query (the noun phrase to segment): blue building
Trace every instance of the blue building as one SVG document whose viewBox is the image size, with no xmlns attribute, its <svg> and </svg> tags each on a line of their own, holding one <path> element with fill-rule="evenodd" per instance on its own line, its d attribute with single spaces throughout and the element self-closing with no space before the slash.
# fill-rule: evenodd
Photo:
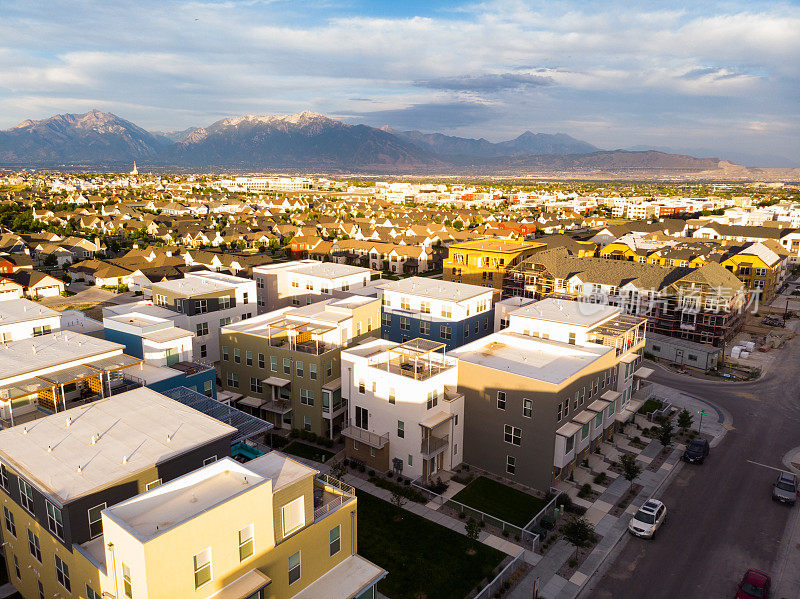
<svg viewBox="0 0 800 599">
<path fill-rule="evenodd" d="M 494 310 L 493 299 L 495 291 L 492 287 L 484 287 L 422 277 L 412 277 L 384 284 L 378 288 L 382 304 L 381 337 L 400 343 L 416 338 L 423 338 L 447 344 L 445 349 L 450 350 L 494 332 Z"/>
<path fill-rule="evenodd" d="M 213 398 L 217 395 L 215 370 L 212 364 L 193 360 L 193 333 L 177 327 L 173 321 L 158 314 L 161 308 L 133 304 L 127 312 L 122 306 L 115 306 L 113 314 L 103 315 L 104 339 L 125 345 L 126 354 L 145 359 L 142 364 L 125 372 L 123 376 L 133 385 L 142 385 L 161 393 L 176 387 L 186 387 Z"/>
</svg>

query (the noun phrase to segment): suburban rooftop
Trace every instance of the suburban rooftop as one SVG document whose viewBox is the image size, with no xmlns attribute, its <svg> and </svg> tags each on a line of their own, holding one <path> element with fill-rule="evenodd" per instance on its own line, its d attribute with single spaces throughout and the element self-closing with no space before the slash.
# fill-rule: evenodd
<svg viewBox="0 0 800 599">
<path fill-rule="evenodd" d="M 546 298 L 536 302 L 530 303 L 513 311 L 510 315 L 533 319 L 569 324 L 589 328 L 595 326 L 620 314 L 621 310 L 617 307 L 603 304 L 552 298 Z"/>
<path fill-rule="evenodd" d="M 433 279 L 426 277 L 410 277 L 405 279 L 389 282 L 382 285 L 378 288 L 387 291 L 442 300 L 448 300 L 459 302 L 483 295 L 491 295 L 494 289 L 475 285 Z"/>
<path fill-rule="evenodd" d="M 0 302 L 0 326 L 51 317 L 60 317 L 60 312 L 51 309 L 24 298 L 17 299 L 8 299 Z"/>
<path fill-rule="evenodd" d="M 195 447 L 235 433 L 236 429 L 147 388 L 139 388 L 42 418 L 26 425 L 21 425 L 0 431 L 0 459 L 63 504 L 124 479 Z"/>
<path fill-rule="evenodd" d="M 512 253 L 528 249 L 531 249 L 545 245 L 541 243 L 533 242 L 528 243 L 509 240 L 495 239 L 486 238 L 486 239 L 471 240 L 450 245 L 451 249 L 485 251 L 491 252 Z"/>
</svg>

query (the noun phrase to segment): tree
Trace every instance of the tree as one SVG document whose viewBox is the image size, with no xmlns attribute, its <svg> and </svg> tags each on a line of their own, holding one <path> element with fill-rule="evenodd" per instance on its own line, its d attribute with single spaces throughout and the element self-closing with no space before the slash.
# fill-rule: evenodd
<svg viewBox="0 0 800 599">
<path fill-rule="evenodd" d="M 347 472 L 347 467 L 344 462 L 340 460 L 331 466 L 331 476 L 337 479 L 342 480 L 344 476 Z"/>
<path fill-rule="evenodd" d="M 677 421 L 679 427 L 684 435 L 691 426 L 694 419 L 691 413 L 685 408 L 679 413 Z"/>
<path fill-rule="evenodd" d="M 391 502 L 399 509 L 405 505 L 407 501 L 406 497 L 402 493 L 402 488 L 393 488 L 391 492 Z"/>
<path fill-rule="evenodd" d="M 480 530 L 480 526 L 478 521 L 474 517 L 470 517 L 465 524 L 465 532 L 467 537 L 473 541 L 477 542 Z"/>
<path fill-rule="evenodd" d="M 640 465 L 636 461 L 634 454 L 625 454 L 621 456 L 620 461 L 623 471 L 622 473 L 624 478 L 631 484 L 640 475 L 642 470 Z"/>
<path fill-rule="evenodd" d="M 671 442 L 674 430 L 674 428 L 670 419 L 665 417 L 658 428 L 657 433 L 657 437 L 660 443 L 665 447 L 669 446 Z"/>
<path fill-rule="evenodd" d="M 575 558 L 577 558 L 578 549 L 582 547 L 588 546 L 595 542 L 597 537 L 592 526 L 588 521 L 581 517 L 574 517 L 562 526 L 561 531 L 567 541 L 575 547 Z"/>
</svg>

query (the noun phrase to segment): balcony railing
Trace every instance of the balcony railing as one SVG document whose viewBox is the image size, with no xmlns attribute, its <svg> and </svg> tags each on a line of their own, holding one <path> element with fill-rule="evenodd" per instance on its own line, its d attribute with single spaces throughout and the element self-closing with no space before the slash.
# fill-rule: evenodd
<svg viewBox="0 0 800 599">
<path fill-rule="evenodd" d="M 439 453 L 449 445 L 449 435 L 440 438 L 432 435 L 430 435 L 422 439 L 421 446 L 421 453 L 427 457 L 431 457 Z"/>
<path fill-rule="evenodd" d="M 355 489 L 351 486 L 328 475 L 319 472 L 315 479 L 315 500 L 314 520 L 317 521 L 322 518 L 333 512 L 346 503 L 355 498 Z"/>
<path fill-rule="evenodd" d="M 381 449 L 389 442 L 389 434 L 387 433 L 381 435 L 359 428 L 351 426 L 347 426 L 342 430 L 341 434 L 346 437 L 356 441 L 362 442 L 377 449 Z"/>
</svg>

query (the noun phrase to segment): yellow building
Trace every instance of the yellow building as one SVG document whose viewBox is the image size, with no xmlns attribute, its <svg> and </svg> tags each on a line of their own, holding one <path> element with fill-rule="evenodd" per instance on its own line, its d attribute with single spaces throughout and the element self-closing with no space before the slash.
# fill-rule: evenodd
<svg viewBox="0 0 800 599">
<path fill-rule="evenodd" d="M 143 599 L 187 597 L 229 599 L 373 597 L 375 584 L 386 572 L 356 555 L 356 501 L 353 489 L 273 451 L 244 465 L 228 457 L 236 429 L 151 390 L 141 388 L 0 431 L 0 498 L 3 504 L 3 540 L 10 581 L 26 599 L 46 597 Z"/>
<path fill-rule="evenodd" d="M 498 290 L 502 290 L 503 277 L 506 270 L 542 248 L 547 247 L 545 243 L 514 240 L 488 239 L 473 240 L 451 245 L 448 249 L 448 256 L 443 262 L 443 280 L 492 287 Z"/>
<path fill-rule="evenodd" d="M 753 244 L 744 250 L 728 257 L 720 264 L 739 278 L 749 290 L 760 291 L 760 297 L 762 301 L 772 298 L 784 278 L 787 259 L 787 253 L 775 243 L 772 248 L 766 246 L 767 242 Z"/>
</svg>

